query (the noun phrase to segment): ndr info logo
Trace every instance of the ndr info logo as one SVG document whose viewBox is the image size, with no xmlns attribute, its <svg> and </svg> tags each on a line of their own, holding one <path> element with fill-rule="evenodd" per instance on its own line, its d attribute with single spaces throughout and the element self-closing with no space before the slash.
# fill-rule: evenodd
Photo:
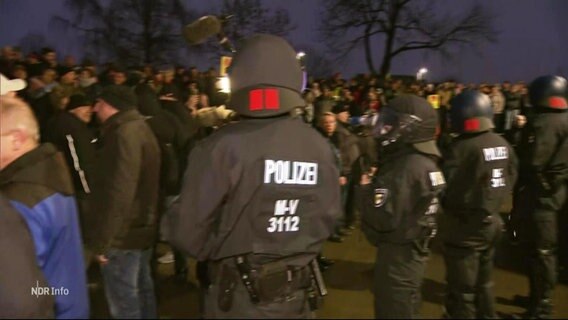
<svg viewBox="0 0 568 320">
<path fill-rule="evenodd" d="M 57 296 L 63 295 L 66 296 L 69 294 L 69 290 L 66 288 L 62 287 L 58 288 L 52 287 L 40 287 L 39 285 L 39 281 L 36 281 L 36 287 L 31 287 L 31 295 L 35 295 L 37 299 L 40 296 L 46 295 Z"/>
</svg>

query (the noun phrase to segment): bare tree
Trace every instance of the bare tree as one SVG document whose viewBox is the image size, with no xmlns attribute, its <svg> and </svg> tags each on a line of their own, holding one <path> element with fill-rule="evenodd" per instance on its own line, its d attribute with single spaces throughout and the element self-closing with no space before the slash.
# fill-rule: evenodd
<svg viewBox="0 0 568 320">
<path fill-rule="evenodd" d="M 382 77 L 389 75 L 392 59 L 403 53 L 415 50 L 435 50 L 447 54 L 449 48 L 453 46 L 475 46 L 484 41 L 495 42 L 498 34 L 493 26 L 494 17 L 486 8 L 479 4 L 475 4 L 460 15 L 453 12 L 445 13 L 442 3 L 434 1 L 402 0 L 334 0 L 330 1 L 322 1 L 322 17 L 319 31 L 321 36 L 330 49 L 336 52 L 339 59 L 344 58 L 357 47 L 364 45 L 365 59 L 370 72 L 376 73 L 374 62 L 373 41 L 382 40 L 384 45 L 380 73 Z"/>
<path fill-rule="evenodd" d="M 151 63 L 161 63 L 175 59 L 179 50 L 182 46 L 181 31 L 183 24 L 197 15 L 189 12 L 183 5 L 181 0 L 115 0 L 110 2 L 99 0 L 67 0 L 66 5 L 72 14 L 71 18 L 57 16 L 53 18 L 52 25 L 59 28 L 72 28 L 80 32 L 83 36 L 86 48 L 92 52 L 96 52 L 95 56 L 101 58 L 112 59 L 122 63 L 134 64 Z"/>
<path fill-rule="evenodd" d="M 325 78 L 331 76 L 334 71 L 332 62 L 323 52 L 312 45 L 301 45 L 297 48 L 301 48 L 306 54 L 305 58 L 305 62 L 306 68 L 308 75 L 317 78 Z"/>
<path fill-rule="evenodd" d="M 47 40 L 46 40 L 44 35 L 43 34 L 35 33 L 28 33 L 19 41 L 19 45 L 23 52 L 34 52 L 34 51 L 39 53 L 41 49 L 42 48 L 47 46 Z"/>
<path fill-rule="evenodd" d="M 280 8 L 273 10 L 266 8 L 260 0 L 223 0 L 222 6 L 218 10 L 220 16 L 233 16 L 227 24 L 225 31 L 230 39 L 237 41 L 247 37 L 255 33 L 266 33 L 281 36 L 285 36 L 291 31 L 295 29 L 290 20 L 289 15 L 287 10 Z"/>
</svg>

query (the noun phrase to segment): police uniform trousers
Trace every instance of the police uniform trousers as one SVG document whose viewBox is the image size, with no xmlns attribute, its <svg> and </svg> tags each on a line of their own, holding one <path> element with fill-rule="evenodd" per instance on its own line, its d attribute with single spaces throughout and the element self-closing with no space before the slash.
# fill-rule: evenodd
<svg viewBox="0 0 568 320">
<path fill-rule="evenodd" d="M 543 194 L 530 187 L 525 188 L 520 196 L 520 210 L 523 210 L 522 215 L 527 218 L 521 227 L 521 232 L 520 236 L 529 255 L 528 272 L 530 292 L 529 296 L 530 300 L 529 313 L 533 316 L 539 318 L 547 318 L 551 316 L 552 310 L 552 294 L 557 281 L 558 274 L 557 261 L 558 233 L 559 228 L 558 223 L 559 214 L 562 210 L 567 198 L 567 185 L 561 185 L 556 191 L 547 194 Z"/>
<path fill-rule="evenodd" d="M 230 267 L 228 272 L 220 272 L 209 268 L 211 282 L 208 287 L 204 292 L 203 300 L 204 304 L 203 317 L 206 319 L 249 319 L 270 318 L 279 319 L 314 319 L 315 315 L 310 308 L 308 297 L 307 289 L 296 289 L 281 297 L 268 302 L 264 301 L 253 303 L 248 291 L 235 268 Z"/>
<path fill-rule="evenodd" d="M 499 214 L 488 216 L 482 213 L 457 216 L 448 212 L 444 216 L 444 256 L 446 271 L 447 293 L 445 302 L 446 316 L 450 318 L 465 319 L 491 319 L 496 317 L 494 302 L 492 274 L 495 251 L 502 234 L 503 222 Z"/>
<path fill-rule="evenodd" d="M 414 319 L 419 318 L 419 311 L 421 303 L 421 286 L 426 264 L 428 257 L 428 250 L 422 249 L 418 242 L 400 244 L 381 242 L 377 243 L 377 253 L 374 272 L 374 283 L 373 287 L 374 295 L 374 300 L 375 318 L 382 319 Z"/>
</svg>

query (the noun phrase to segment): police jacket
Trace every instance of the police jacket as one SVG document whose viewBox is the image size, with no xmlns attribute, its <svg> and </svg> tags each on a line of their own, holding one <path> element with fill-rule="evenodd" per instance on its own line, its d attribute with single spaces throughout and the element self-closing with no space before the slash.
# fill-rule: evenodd
<svg viewBox="0 0 568 320">
<path fill-rule="evenodd" d="M 102 126 L 96 153 L 97 160 L 95 169 L 96 175 L 93 181 L 93 193 L 89 200 L 89 213 L 85 216 L 91 220 L 86 223 L 92 227 L 85 230 L 86 245 L 95 252 L 104 253 L 108 248 L 125 249 L 146 249 L 154 245 L 157 229 L 157 208 L 160 168 L 160 150 L 154 134 L 142 116 L 135 109 L 117 113 L 108 119 Z"/>
<path fill-rule="evenodd" d="M 361 186 L 362 216 L 362 230 L 371 244 L 382 242 L 405 244 L 429 236 L 435 227 L 435 215 L 438 210 L 438 196 L 445 186 L 444 178 L 436 163 L 437 158 L 420 153 L 409 146 L 405 146 L 398 151 L 385 156 L 384 161 L 379 167 L 376 178 L 371 184 Z"/>
<path fill-rule="evenodd" d="M 523 180 L 528 183 L 536 185 L 544 194 L 555 191 L 561 184 L 568 180 L 568 112 L 565 111 L 561 112 L 550 110 L 539 110 L 539 112 L 535 112 L 532 122 L 529 122 L 523 133 L 523 140 L 520 147 L 521 171 Z"/>
<path fill-rule="evenodd" d="M 42 271 L 50 287 L 68 289 L 68 294 L 55 295 L 55 318 L 89 318 L 89 304 L 84 263 L 83 250 L 76 203 L 73 193 L 73 188 L 69 172 L 62 155 L 52 144 L 42 144 L 14 161 L 0 171 L 0 189 L 10 201 L 11 205 L 20 213 L 25 220 L 30 230 L 34 244 L 37 262 Z M 6 261 L 2 263 L 12 263 Z"/>
<path fill-rule="evenodd" d="M 47 295 L 35 296 L 30 293 L 31 288 L 36 286 L 43 287 L 47 286 L 47 282 L 37 264 L 34 245 L 27 225 L 22 217 L 10 204 L 8 200 L 0 192 L 0 262 L 0 309 L 0 318 L 53 318 L 54 310 L 53 296 Z"/>
<path fill-rule="evenodd" d="M 480 133 L 459 135 L 450 145 L 444 163 L 444 173 L 447 183 L 443 204 L 446 213 L 457 215 L 477 215 L 482 219 L 487 216 L 498 214 L 504 200 L 509 196 L 516 181 L 518 169 L 517 158 L 514 151 L 507 141 L 500 136 L 490 131 Z"/>
<path fill-rule="evenodd" d="M 214 260 L 250 253 L 275 259 L 301 254 L 310 259 L 320 252 L 323 243 L 332 232 L 335 220 L 339 215 L 341 208 L 339 192 L 338 172 L 333 153 L 328 143 L 318 132 L 303 123 L 301 119 L 287 116 L 281 116 L 273 118 L 259 119 L 244 118 L 239 122 L 226 125 L 196 145 L 190 155 L 179 202 L 174 210 L 170 224 L 170 242 L 198 260 Z"/>
</svg>

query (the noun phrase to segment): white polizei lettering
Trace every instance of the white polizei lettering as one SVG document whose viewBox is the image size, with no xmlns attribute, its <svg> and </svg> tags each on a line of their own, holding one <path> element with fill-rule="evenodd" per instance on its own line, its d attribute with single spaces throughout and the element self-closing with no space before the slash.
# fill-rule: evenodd
<svg viewBox="0 0 568 320">
<path fill-rule="evenodd" d="M 271 175 L 273 174 L 275 169 L 275 165 L 273 160 L 265 160 L 264 180 L 265 185 L 266 184 L 270 183 L 271 179 Z"/>
<path fill-rule="evenodd" d="M 507 147 L 501 146 L 500 147 L 488 148 L 484 148 L 483 150 L 485 161 L 490 161 L 503 160 L 508 159 L 508 151 Z"/>
<path fill-rule="evenodd" d="M 287 176 L 285 184 L 297 184 L 297 181 L 301 181 L 303 167 L 302 166 L 298 166 L 298 162 L 293 162 L 293 167 L 291 172 L 291 176 Z"/>
<path fill-rule="evenodd" d="M 272 160 L 265 160 L 264 179 L 265 184 L 273 183 L 277 184 L 298 185 L 313 185 L 317 184 L 317 163 L 296 161 Z"/>
<path fill-rule="evenodd" d="M 306 181 L 310 182 L 314 182 L 312 183 L 306 183 L 309 184 L 314 184 L 314 186 L 317 182 L 317 177 L 318 179 L 317 172 L 317 167 L 318 169 L 317 163 L 312 163 L 307 167 L 306 180 Z"/>
<path fill-rule="evenodd" d="M 280 184 L 284 183 L 284 169 L 285 167 L 283 161 L 280 160 L 276 162 L 275 180 L 275 183 Z"/>
</svg>

